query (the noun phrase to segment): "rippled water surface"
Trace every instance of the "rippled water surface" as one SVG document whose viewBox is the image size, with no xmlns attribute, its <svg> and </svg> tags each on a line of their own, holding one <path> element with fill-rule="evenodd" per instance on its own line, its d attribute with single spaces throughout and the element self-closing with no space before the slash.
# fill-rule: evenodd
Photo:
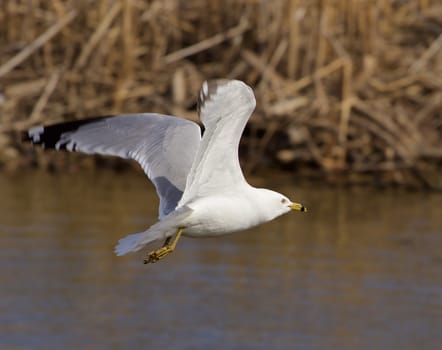
<svg viewBox="0 0 442 350">
<path fill-rule="evenodd" d="M 103 172 L 52 176 L 33 172 L 13 177 L 0 176 L 0 349 L 341 349 L 442 349 L 442 195 L 399 191 L 347 190 L 294 186 L 283 179 L 260 180 L 259 185 L 276 189 L 309 207 L 309 213 L 291 213 L 258 228 L 234 235 L 209 239 L 182 238 L 175 253 L 155 265 L 142 265 L 145 252 L 118 258 L 113 255 L 113 247 L 118 239 L 127 234 L 143 230 L 156 220 L 157 199 L 153 189 L 143 176 L 136 174 Z"/>
</svg>

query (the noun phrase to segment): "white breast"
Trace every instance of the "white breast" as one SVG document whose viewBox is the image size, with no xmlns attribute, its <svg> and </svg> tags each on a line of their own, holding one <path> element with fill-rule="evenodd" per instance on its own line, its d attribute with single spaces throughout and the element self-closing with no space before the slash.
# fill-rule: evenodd
<svg viewBox="0 0 442 350">
<path fill-rule="evenodd" d="M 218 195 L 203 198 L 187 204 L 193 211 L 184 224 L 186 228 L 184 234 L 188 236 L 194 236 L 205 237 L 222 235 L 246 229 L 257 225 L 265 221 L 260 214 L 255 203 L 248 196 L 238 196 Z"/>
</svg>

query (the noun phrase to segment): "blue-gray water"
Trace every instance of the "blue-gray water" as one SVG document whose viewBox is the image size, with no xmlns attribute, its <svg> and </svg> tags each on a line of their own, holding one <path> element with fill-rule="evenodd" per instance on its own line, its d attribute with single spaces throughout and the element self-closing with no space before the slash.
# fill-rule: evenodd
<svg viewBox="0 0 442 350">
<path fill-rule="evenodd" d="M 442 195 L 398 191 L 342 190 L 312 187 L 300 188 L 281 178 L 259 182 L 261 186 L 272 187 L 309 207 L 309 213 L 292 213 L 250 231 L 214 239 L 182 239 L 174 253 L 157 264 L 143 265 L 144 252 L 120 258 L 113 256 L 113 247 L 117 240 L 127 234 L 142 230 L 155 221 L 157 201 L 152 186 L 139 174 L 117 174 L 104 172 L 52 176 L 30 172 L 24 176 L 0 176 L 0 349 L 325 349 L 441 349 L 442 338 Z"/>
</svg>

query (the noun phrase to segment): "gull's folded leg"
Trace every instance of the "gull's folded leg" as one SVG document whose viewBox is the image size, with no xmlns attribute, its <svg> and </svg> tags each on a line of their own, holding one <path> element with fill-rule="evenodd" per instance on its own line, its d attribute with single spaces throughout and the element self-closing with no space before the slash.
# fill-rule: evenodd
<svg viewBox="0 0 442 350">
<path fill-rule="evenodd" d="M 154 263 L 162 259 L 167 255 L 172 252 L 173 252 L 180 237 L 184 228 L 179 228 L 179 229 L 173 241 L 169 244 L 171 237 L 167 237 L 162 247 L 156 250 L 149 253 L 147 258 L 145 259 L 144 260 L 144 264 L 150 263 Z"/>
</svg>

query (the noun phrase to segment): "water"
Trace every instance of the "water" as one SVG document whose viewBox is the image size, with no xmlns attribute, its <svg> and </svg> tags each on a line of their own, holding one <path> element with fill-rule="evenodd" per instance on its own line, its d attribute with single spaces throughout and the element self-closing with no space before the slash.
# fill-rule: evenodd
<svg viewBox="0 0 442 350">
<path fill-rule="evenodd" d="M 55 176 L 35 173 L 11 177 L 0 176 L 0 349 L 344 349 L 440 349 L 442 342 L 442 195 L 396 191 L 342 190 L 315 187 L 299 188 L 280 178 L 258 183 L 276 189 L 309 207 L 309 213 L 291 213 L 273 222 L 240 234 L 210 239 L 182 239 L 174 253 L 155 265 L 143 265 L 144 252 L 120 258 L 113 256 L 113 245 L 125 234 L 140 231 L 155 221 L 157 200 L 149 183 L 139 174 L 116 174 L 103 172 Z"/>
</svg>

